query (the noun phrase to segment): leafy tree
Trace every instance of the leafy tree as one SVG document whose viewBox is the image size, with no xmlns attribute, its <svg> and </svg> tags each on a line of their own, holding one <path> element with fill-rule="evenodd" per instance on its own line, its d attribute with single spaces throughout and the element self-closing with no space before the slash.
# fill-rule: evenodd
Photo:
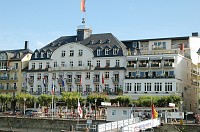
<svg viewBox="0 0 200 132">
<path fill-rule="evenodd" d="M 95 104 L 95 99 L 97 99 L 96 106 L 97 104 L 97 107 L 101 105 L 101 102 L 109 102 L 110 100 L 108 96 L 108 95 L 99 94 L 95 93 L 91 93 L 93 94 L 88 95 L 86 99 L 88 103 L 92 103 Z"/>
<path fill-rule="evenodd" d="M 39 96 L 38 99 L 38 103 L 42 105 L 43 106 L 44 106 L 48 107 L 52 102 L 52 95 L 43 94 Z"/>
<path fill-rule="evenodd" d="M 67 104 L 68 108 L 73 108 L 71 107 L 76 108 L 78 107 L 78 98 L 80 102 L 83 102 L 83 100 L 81 96 L 80 97 L 80 93 L 76 92 L 62 92 L 62 96 L 61 100 L 65 102 Z"/>
<path fill-rule="evenodd" d="M 131 97 L 129 96 L 117 96 L 116 99 L 117 102 L 119 102 L 120 106 L 127 106 L 131 104 Z"/>
<path fill-rule="evenodd" d="M 6 107 L 7 103 L 12 101 L 12 96 L 9 94 L 0 94 L 0 101 L 2 105 L 2 110 L 5 111 L 6 111 Z"/>
</svg>

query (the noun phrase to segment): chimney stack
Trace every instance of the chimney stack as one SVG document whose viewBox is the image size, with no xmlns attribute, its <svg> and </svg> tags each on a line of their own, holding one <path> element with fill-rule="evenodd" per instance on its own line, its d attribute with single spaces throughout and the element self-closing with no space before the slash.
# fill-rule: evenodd
<svg viewBox="0 0 200 132">
<path fill-rule="evenodd" d="M 25 45 L 24 49 L 28 49 L 29 47 L 29 41 L 25 41 Z"/>
</svg>

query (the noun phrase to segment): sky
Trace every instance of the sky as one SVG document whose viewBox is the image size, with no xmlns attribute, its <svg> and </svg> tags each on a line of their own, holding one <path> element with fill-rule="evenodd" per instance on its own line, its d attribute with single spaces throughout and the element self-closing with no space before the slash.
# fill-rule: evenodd
<svg viewBox="0 0 200 132">
<path fill-rule="evenodd" d="M 86 0 L 86 13 L 81 12 L 80 7 L 80 0 L 0 0 L 0 50 L 5 50 L 20 49 L 24 48 L 24 42 L 29 40 L 29 48 L 33 51 L 39 49 L 58 38 L 62 36 L 76 35 L 77 26 L 82 25 L 81 21 L 84 16 L 86 19 L 86 25 L 92 28 L 94 34 L 103 33 L 111 33 L 120 40 L 146 39 L 151 38 L 172 37 L 191 36 L 192 32 L 200 32 L 200 0 Z"/>
</svg>

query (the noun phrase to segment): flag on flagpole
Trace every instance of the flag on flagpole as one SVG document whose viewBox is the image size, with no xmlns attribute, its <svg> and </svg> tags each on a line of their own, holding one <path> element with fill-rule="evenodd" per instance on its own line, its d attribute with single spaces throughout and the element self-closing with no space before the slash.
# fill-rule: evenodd
<svg viewBox="0 0 200 132">
<path fill-rule="evenodd" d="M 102 84 L 104 84 L 104 77 L 102 72 Z"/>
<path fill-rule="evenodd" d="M 152 108 L 152 119 L 154 119 L 158 118 L 158 113 L 155 108 L 153 102 L 151 108 L 152 106 L 151 110 Z"/>
<path fill-rule="evenodd" d="M 83 113 L 80 105 L 79 98 L 78 100 L 78 113 L 80 117 L 81 119 L 83 115 Z"/>
<path fill-rule="evenodd" d="M 52 83 L 52 96 L 54 93 L 55 86 L 53 82 Z"/>
<path fill-rule="evenodd" d="M 82 85 L 82 76 L 80 79 L 80 85 Z"/>
<path fill-rule="evenodd" d="M 65 87 L 65 84 L 63 79 L 61 79 L 62 85 L 62 87 Z"/>
<path fill-rule="evenodd" d="M 46 87 L 46 77 L 44 77 L 43 82 L 44 87 Z"/>
<path fill-rule="evenodd" d="M 81 11 L 84 12 L 85 12 L 85 0 L 81 0 Z"/>
</svg>

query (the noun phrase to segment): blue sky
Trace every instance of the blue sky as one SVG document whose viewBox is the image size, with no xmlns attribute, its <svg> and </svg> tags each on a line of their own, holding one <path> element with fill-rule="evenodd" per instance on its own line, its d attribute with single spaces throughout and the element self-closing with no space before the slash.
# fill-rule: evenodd
<svg viewBox="0 0 200 132">
<path fill-rule="evenodd" d="M 80 11 L 80 0 L 0 0 L 0 50 L 15 49 L 19 49 L 24 47 L 24 41 L 28 40 L 30 49 L 33 50 L 38 49 L 61 36 L 72 35 L 76 34 L 77 25 L 81 25 L 81 18 L 86 16 L 86 25 L 92 27 L 94 33 L 111 33 L 116 36 L 119 40 L 140 39 L 167 37 L 190 36 L 192 32 L 200 32 L 200 0 L 86 0 L 86 15 Z"/>
</svg>

